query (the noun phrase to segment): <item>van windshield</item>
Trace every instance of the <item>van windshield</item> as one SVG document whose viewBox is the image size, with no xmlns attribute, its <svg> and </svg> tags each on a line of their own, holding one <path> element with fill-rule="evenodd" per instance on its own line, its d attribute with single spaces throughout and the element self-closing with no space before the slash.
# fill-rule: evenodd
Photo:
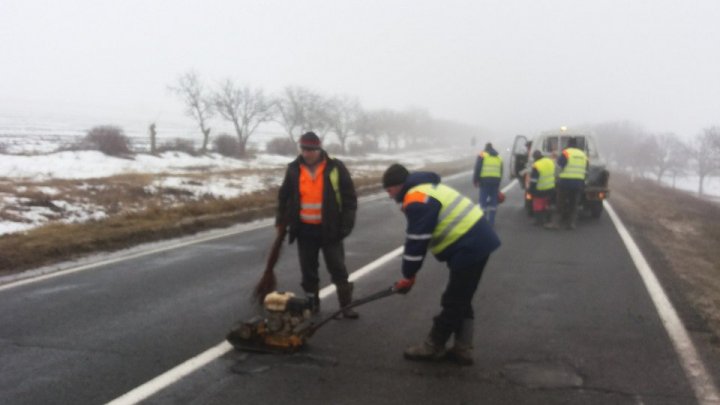
<svg viewBox="0 0 720 405">
<path fill-rule="evenodd" d="M 557 153 L 567 147 L 569 139 L 574 138 L 576 139 L 578 148 L 585 151 L 590 156 L 597 156 L 597 150 L 593 142 L 586 137 L 581 135 L 564 135 L 562 136 L 549 136 L 545 138 L 543 145 L 543 153 L 550 154 Z"/>
</svg>

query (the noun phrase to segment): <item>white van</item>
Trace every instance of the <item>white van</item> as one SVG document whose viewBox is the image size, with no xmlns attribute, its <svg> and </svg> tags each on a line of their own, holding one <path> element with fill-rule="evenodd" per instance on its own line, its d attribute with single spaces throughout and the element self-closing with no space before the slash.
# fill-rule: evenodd
<svg viewBox="0 0 720 405">
<path fill-rule="evenodd" d="M 597 218 L 603 213 L 603 200 L 607 198 L 609 194 L 608 182 L 609 178 L 609 173 L 606 168 L 606 162 L 602 157 L 597 147 L 597 143 L 592 135 L 580 133 L 569 132 L 564 128 L 557 132 L 547 132 L 530 139 L 523 135 L 517 135 L 513 144 L 510 161 L 510 178 L 517 178 L 522 187 L 527 190 L 529 186 L 529 180 L 534 162 L 532 158 L 534 151 L 538 150 L 555 161 L 572 137 L 576 140 L 578 148 L 584 150 L 589 159 L 589 168 L 584 191 L 580 204 L 583 211 L 589 212 L 592 217 Z M 525 195 L 525 206 L 530 215 L 532 212 L 532 197 L 526 190 Z"/>
</svg>

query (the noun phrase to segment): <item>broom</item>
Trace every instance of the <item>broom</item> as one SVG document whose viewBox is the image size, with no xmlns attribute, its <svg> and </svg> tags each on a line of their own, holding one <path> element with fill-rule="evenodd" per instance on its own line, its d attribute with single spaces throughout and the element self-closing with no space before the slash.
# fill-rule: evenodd
<svg viewBox="0 0 720 405">
<path fill-rule="evenodd" d="M 277 232 L 277 235 L 273 243 L 267 259 L 265 271 L 254 289 L 252 300 L 256 302 L 261 306 L 263 305 L 265 296 L 275 290 L 277 284 L 274 272 L 274 267 L 278 260 L 280 255 L 282 245 L 287 232 L 286 226 L 282 226 L 280 231 Z"/>
</svg>

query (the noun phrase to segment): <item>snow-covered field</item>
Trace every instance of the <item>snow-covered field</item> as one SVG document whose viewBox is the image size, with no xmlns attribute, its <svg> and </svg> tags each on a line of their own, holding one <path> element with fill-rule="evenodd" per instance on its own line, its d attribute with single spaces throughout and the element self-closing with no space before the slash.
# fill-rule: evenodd
<svg viewBox="0 0 720 405">
<path fill-rule="evenodd" d="M 279 185 L 282 179 L 283 169 L 293 158 L 259 152 L 251 159 L 239 160 L 212 153 L 202 156 L 193 156 L 180 152 L 166 152 L 156 156 L 145 153 L 139 153 L 130 158 L 110 157 L 96 151 L 72 151 L 52 152 L 77 140 L 80 135 L 21 135 L 9 136 L 0 134 L 0 167 L 0 235 L 24 231 L 52 222 L 81 222 L 100 219 L 121 211 L 127 212 L 144 208 L 143 203 L 120 202 L 121 207 L 108 207 L 108 203 L 102 204 L 94 197 L 109 192 L 110 186 L 102 180 L 121 175 L 139 175 L 143 196 L 154 196 L 164 204 L 173 204 L 209 198 L 232 198 Z M 400 162 L 414 169 L 423 165 L 474 157 L 477 152 L 470 148 L 443 151 L 400 151 L 389 154 L 373 154 L 362 156 L 337 156 L 348 165 L 354 177 L 377 175 L 391 162 Z M 673 187 L 697 194 L 698 179 L 695 175 L 676 178 Z M 714 199 L 720 199 L 720 177 L 707 177 L 704 186 L 705 194 Z M 673 180 L 666 176 L 662 181 L 672 188 Z M 260 145 L 255 150 L 264 150 Z"/>
<path fill-rule="evenodd" d="M 294 157 L 257 153 L 254 158 L 244 160 L 229 158 L 213 153 L 202 156 L 193 156 L 180 152 L 166 152 L 156 156 L 141 153 L 129 158 L 110 157 L 96 151 L 73 151 L 51 152 L 73 140 L 73 136 L 28 137 L 25 143 L 19 142 L 17 136 L 7 143 L 5 153 L 0 153 L 0 235 L 24 231 L 55 221 L 64 222 L 80 222 L 104 218 L 111 214 L 106 206 L 97 203 L 92 197 L 108 190 L 100 179 L 121 175 L 149 175 L 150 180 L 141 188 L 144 195 L 162 195 L 165 202 L 169 189 L 174 196 L 181 194 L 184 199 L 231 198 L 279 185 L 286 166 Z M 412 168 L 432 163 L 451 161 L 475 155 L 475 150 L 461 150 L 400 152 L 389 154 L 373 154 L 362 156 L 336 156 L 346 163 L 354 176 L 359 177 L 380 172 L 392 162 L 400 162 Z M 123 210 L 143 209 L 124 203 Z"/>
<path fill-rule="evenodd" d="M 662 178 L 662 183 L 669 187 L 697 194 L 699 187 L 699 176 L 679 176 L 674 180 L 668 176 Z M 704 179 L 703 192 L 705 196 L 717 199 L 720 198 L 720 177 L 716 176 L 709 176 Z"/>
</svg>

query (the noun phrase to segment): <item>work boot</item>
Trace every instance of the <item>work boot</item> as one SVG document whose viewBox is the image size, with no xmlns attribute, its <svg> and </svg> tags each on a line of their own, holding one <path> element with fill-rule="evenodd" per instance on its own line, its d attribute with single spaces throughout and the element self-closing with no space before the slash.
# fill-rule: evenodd
<svg viewBox="0 0 720 405">
<path fill-rule="evenodd" d="M 465 319 L 458 331 L 455 332 L 454 346 L 447 352 L 446 357 L 451 360 L 461 365 L 466 366 L 472 365 L 474 363 L 473 356 L 473 340 L 474 324 L 473 319 Z"/>
<path fill-rule="evenodd" d="M 338 285 L 336 284 L 337 293 L 339 302 L 341 308 L 345 307 L 352 303 L 353 283 L 346 283 L 346 284 Z M 351 308 L 347 308 L 342 310 L 342 317 L 350 319 L 355 319 L 359 318 L 359 314 Z"/>
<path fill-rule="evenodd" d="M 553 220 L 545 223 L 544 226 L 545 229 L 555 230 L 560 228 L 559 224 L 557 220 Z"/>
<path fill-rule="evenodd" d="M 572 230 L 576 229 L 577 215 L 572 215 L 569 220 L 567 227 L 567 229 Z"/>
<path fill-rule="evenodd" d="M 404 358 L 408 360 L 417 361 L 439 361 L 443 359 L 446 352 L 445 345 L 435 341 L 432 337 L 432 332 L 421 344 L 407 348 L 404 352 Z"/>
<path fill-rule="evenodd" d="M 316 291 L 308 292 L 306 290 L 306 296 L 310 301 L 311 308 L 310 309 L 312 314 L 316 314 L 319 313 L 320 309 L 320 304 L 319 291 L 315 290 Z"/>
<path fill-rule="evenodd" d="M 534 212 L 534 225 L 537 226 L 544 226 L 545 214 L 543 211 L 537 211 L 539 212 Z"/>
</svg>

